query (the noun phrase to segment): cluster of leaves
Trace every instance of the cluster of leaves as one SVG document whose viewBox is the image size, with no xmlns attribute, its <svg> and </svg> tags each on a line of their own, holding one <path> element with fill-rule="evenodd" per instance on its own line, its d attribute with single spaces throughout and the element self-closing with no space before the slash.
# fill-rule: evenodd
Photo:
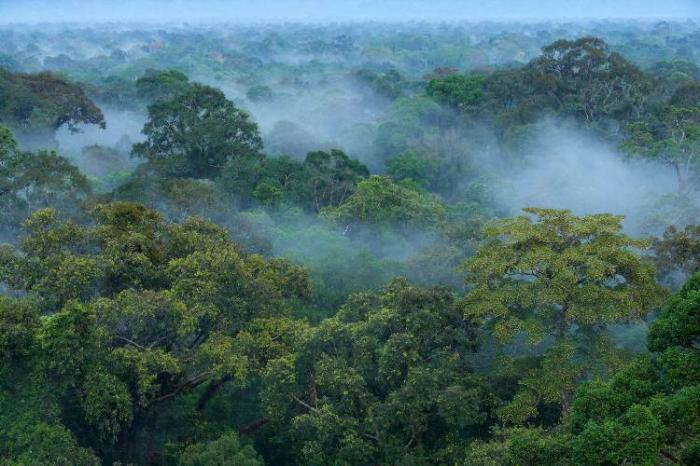
<svg viewBox="0 0 700 466">
<path fill-rule="evenodd" d="M 368 169 L 358 161 L 350 158 L 340 150 L 318 151 L 308 153 L 304 161 L 300 162 L 287 156 L 271 158 L 259 157 L 243 157 L 232 160 L 224 168 L 218 180 L 219 185 L 223 191 L 235 195 L 246 204 L 255 201 L 263 205 L 292 204 L 316 213 L 326 206 L 336 207 L 344 203 L 347 198 L 355 192 L 357 181 L 370 175 Z"/>
</svg>

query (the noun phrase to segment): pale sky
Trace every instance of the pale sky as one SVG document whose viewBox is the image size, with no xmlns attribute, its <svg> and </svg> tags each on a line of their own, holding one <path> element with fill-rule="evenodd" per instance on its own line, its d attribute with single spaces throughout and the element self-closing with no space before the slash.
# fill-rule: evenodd
<svg viewBox="0 0 700 466">
<path fill-rule="evenodd" d="M 52 22 L 137 21 L 156 22 L 179 21 L 330 21 L 347 21 L 370 20 L 386 21 L 419 20 L 437 21 L 444 20 L 473 20 L 496 19 L 510 20 L 567 19 L 700 19 L 700 0 L 197 0 L 0 0 L 0 23 Z"/>
</svg>

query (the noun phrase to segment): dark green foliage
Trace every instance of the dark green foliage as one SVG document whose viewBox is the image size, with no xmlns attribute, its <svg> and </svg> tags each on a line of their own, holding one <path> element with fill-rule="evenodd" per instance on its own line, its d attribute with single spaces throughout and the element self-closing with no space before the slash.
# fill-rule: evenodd
<svg viewBox="0 0 700 466">
<path fill-rule="evenodd" d="M 25 131 L 32 129 L 54 131 L 65 125 L 72 131 L 77 131 L 80 124 L 94 124 L 104 128 L 105 122 L 101 111 L 85 94 L 79 86 L 50 72 L 44 72 L 36 74 L 13 73 L 0 67 L 0 123 L 11 127 L 16 130 Z"/>
<path fill-rule="evenodd" d="M 484 98 L 483 88 L 485 79 L 483 75 L 474 75 L 466 76 L 458 74 L 452 74 L 444 78 L 431 80 L 426 89 L 426 93 L 437 101 L 447 104 L 457 109 L 466 111 L 479 105 Z"/>
<path fill-rule="evenodd" d="M 417 289 L 397 280 L 377 294 L 359 294 L 351 297 L 336 316 L 323 322 L 310 332 L 294 354 L 271 362 L 266 373 L 267 386 L 262 394 L 266 411 L 283 441 L 292 442 L 295 462 L 302 464 L 326 464 L 336 462 L 348 464 L 391 464 L 398 460 L 406 464 L 443 464 L 457 461 L 464 436 L 474 432 L 488 419 L 488 404 L 478 378 L 472 372 L 469 362 L 470 354 L 476 350 L 475 329 L 470 321 L 464 318 L 455 298 L 447 289 Z"/>
<path fill-rule="evenodd" d="M 633 118 L 642 114 L 644 102 L 648 95 L 649 85 L 643 73 L 619 54 L 610 51 L 608 46 L 602 39 L 588 37 L 572 41 L 562 40 L 554 42 L 543 49 L 543 54 L 528 65 L 528 77 L 537 91 L 554 98 L 555 104 L 565 112 L 580 116 L 587 122 L 595 122 L 605 118 Z"/>
<path fill-rule="evenodd" d="M 177 464 L 180 466 L 261 466 L 264 464 L 252 447 L 248 445 L 243 446 L 235 433 L 223 434 L 219 439 L 208 442 L 197 443 L 186 448 L 178 459 Z"/>
<path fill-rule="evenodd" d="M 328 206 L 336 207 L 356 191 L 356 182 L 369 175 L 368 169 L 361 163 L 348 157 L 344 152 L 338 150 L 320 151 L 308 153 L 303 163 L 286 156 L 270 158 L 244 157 L 233 159 L 225 166 L 218 181 L 223 191 L 234 194 L 240 198 L 244 203 L 254 201 L 267 206 L 280 204 L 297 205 L 314 212 Z"/>
<path fill-rule="evenodd" d="M 426 227 L 433 225 L 444 217 L 445 211 L 443 204 L 432 195 L 419 192 L 393 183 L 388 177 L 373 176 L 358 183 L 356 192 L 349 196 L 345 202 L 336 208 L 329 207 L 323 213 L 327 218 L 340 225 L 362 225 L 395 226 L 407 230 L 421 226 Z"/>
<path fill-rule="evenodd" d="M 649 349 L 658 353 L 654 362 L 640 362 L 617 375 L 607 384 L 586 385 L 578 392 L 574 403 L 571 428 L 577 435 L 574 445 L 575 454 L 588 464 L 620 463 L 624 460 L 637 464 L 658 464 L 661 459 L 687 463 L 685 457 L 692 457 L 700 432 L 700 355 L 695 345 L 700 334 L 699 316 L 700 302 L 697 298 L 700 287 L 700 276 L 695 275 L 669 302 L 652 325 L 649 336 Z"/>
<path fill-rule="evenodd" d="M 627 126 L 628 138 L 621 147 L 632 156 L 654 160 L 669 166 L 674 170 L 678 181 L 678 188 L 680 195 L 689 191 L 700 166 L 700 108 L 689 101 L 681 106 L 667 105 L 660 108 L 647 119 L 635 121 Z"/>
<path fill-rule="evenodd" d="M 659 62 L 652 66 L 649 71 L 655 75 L 668 80 L 678 82 L 682 82 L 700 79 L 700 68 L 694 63 L 686 60 L 678 59 L 678 60 Z"/>
<path fill-rule="evenodd" d="M 436 175 L 438 170 L 431 161 L 414 152 L 407 152 L 398 155 L 388 160 L 386 164 L 386 172 L 395 182 L 404 181 L 404 180 L 418 183 L 422 188 L 428 188 Z"/>
<path fill-rule="evenodd" d="M 659 316 L 652 326 L 649 337 L 649 344 L 652 351 L 660 352 L 675 347 L 687 348 L 692 351 L 700 334 L 700 295 L 698 291 L 700 287 L 700 274 L 695 274 L 669 302 L 666 311 Z"/>
<path fill-rule="evenodd" d="M 594 465 L 619 464 L 629 463 L 639 465 L 650 465 L 658 464 L 656 460 L 661 443 L 662 435 L 662 427 L 660 423 L 647 408 L 636 405 L 631 408 L 616 420 L 611 420 L 600 423 L 590 422 L 575 439 L 572 444 L 572 452 L 577 464 Z"/>
<path fill-rule="evenodd" d="M 464 465 L 475 466 L 566 466 L 576 464 L 571 461 L 571 451 L 570 438 L 565 435 L 553 434 L 540 428 L 514 428 L 510 429 L 497 429 L 493 434 L 493 440 L 489 443 L 477 441 L 471 444 L 464 461 Z"/>
<path fill-rule="evenodd" d="M 228 382 L 245 387 L 259 366 L 246 355 L 257 334 L 250 325 L 265 326 L 266 319 L 283 327 L 291 302 L 310 293 L 305 273 L 284 261 L 243 254 L 217 226 L 191 217 L 181 224 L 168 224 L 155 212 L 135 204 L 121 203 L 98 206 L 94 212 L 94 226 L 86 227 L 58 220 L 52 210 L 38 211 L 25 225 L 25 234 L 16 255 L 5 248 L 0 265 L 3 282 L 33 297 L 16 302 L 2 300 L 0 335 L 4 355 L 3 376 L 14 373 L 18 377 L 40 381 L 37 393 L 25 393 L 27 410 L 9 411 L 7 425 L 19 424 L 25 415 L 56 424 L 57 439 L 67 444 L 74 436 L 103 458 L 143 462 L 145 450 L 124 447 L 142 441 L 165 443 L 169 437 L 155 439 L 149 427 L 157 414 L 163 415 L 192 396 L 196 401 L 188 415 L 191 421 Z M 43 450 L 21 443 L 25 430 L 10 434 L 9 450 L 0 447 L 0 455 L 20 459 Z M 194 464 L 198 455 L 222 455 L 215 450 L 236 448 L 231 439 L 190 451 Z M 0 395 L 7 402 L 12 399 L 15 388 L 4 383 Z M 42 400 L 51 408 L 46 414 L 29 410 L 38 409 Z M 65 412 L 61 418 L 48 415 L 51 411 Z M 254 459 L 246 449 L 240 454 Z M 61 423 L 73 432 L 67 433 Z"/>
<path fill-rule="evenodd" d="M 149 106 L 149 120 L 142 131 L 148 140 L 134 146 L 133 155 L 146 159 L 157 169 L 163 173 L 173 176 L 200 178 L 215 178 L 221 171 L 227 162 L 234 159 L 256 156 L 263 146 L 256 124 L 251 121 L 247 113 L 239 109 L 217 89 L 194 83 L 186 92 L 169 100 L 159 101 Z"/>
<path fill-rule="evenodd" d="M 170 100 L 187 92 L 191 85 L 187 76 L 179 71 L 173 70 L 158 70 L 148 69 L 136 82 L 137 96 L 149 103 Z"/>
<path fill-rule="evenodd" d="M 394 99 L 404 96 L 410 92 L 415 86 L 397 71 L 393 69 L 381 74 L 365 69 L 361 69 L 354 74 L 355 78 L 381 96 Z"/>
</svg>

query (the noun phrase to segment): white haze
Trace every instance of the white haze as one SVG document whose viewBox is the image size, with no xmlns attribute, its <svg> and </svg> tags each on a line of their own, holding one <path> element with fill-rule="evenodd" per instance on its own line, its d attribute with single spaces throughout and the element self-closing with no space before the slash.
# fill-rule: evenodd
<svg viewBox="0 0 700 466">
<path fill-rule="evenodd" d="M 124 0 L 117 2 L 106 0 L 0 0 L 0 23 L 77 22 L 97 22 L 114 21 L 157 22 L 180 21 L 193 22 L 307 21 L 403 21 L 407 20 L 436 21 L 504 19 L 515 20 L 556 19 L 615 19 L 697 18 L 700 14 L 700 3 L 696 0 L 669 0 L 662 2 L 654 0 L 390 0 L 151 0 Z"/>
<path fill-rule="evenodd" d="M 605 143 L 579 131 L 550 123 L 542 124 L 532 143 L 522 155 L 525 159 L 525 167 L 509 175 L 498 186 L 495 195 L 500 204 L 505 206 L 514 214 L 523 208 L 532 206 L 550 208 L 569 209 L 578 214 L 609 213 L 625 215 L 626 230 L 635 233 L 646 233 L 644 226 L 652 214 L 651 207 L 663 197 L 677 194 L 677 179 L 669 166 L 648 162 L 627 160 L 614 145 Z"/>
<path fill-rule="evenodd" d="M 99 173 L 112 162 L 105 161 L 104 164 L 97 160 L 84 160 L 82 156 L 82 149 L 88 146 L 97 145 L 116 150 L 123 166 L 133 168 L 142 161 L 130 157 L 130 149 L 132 145 L 145 139 L 141 131 L 148 118 L 145 114 L 133 111 L 113 108 L 99 105 L 103 112 L 107 128 L 102 129 L 95 125 L 80 125 L 78 133 L 72 133 L 65 127 L 60 128 L 56 133 L 57 148 L 60 153 L 68 158 L 82 170 L 89 174 Z"/>
<path fill-rule="evenodd" d="M 98 105 L 103 112 L 107 128 L 102 129 L 95 125 L 79 125 L 79 133 L 71 133 L 66 126 L 59 129 L 56 134 L 59 151 L 74 152 L 85 146 L 97 144 L 109 147 L 116 146 L 125 135 L 133 142 L 139 142 L 144 139 L 141 131 L 147 120 L 147 115 L 138 112 L 107 107 L 99 104 Z"/>
</svg>

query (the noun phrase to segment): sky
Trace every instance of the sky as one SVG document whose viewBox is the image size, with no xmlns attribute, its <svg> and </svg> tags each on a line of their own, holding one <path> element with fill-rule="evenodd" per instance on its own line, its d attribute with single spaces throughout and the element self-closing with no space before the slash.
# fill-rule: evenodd
<svg viewBox="0 0 700 466">
<path fill-rule="evenodd" d="M 150 22 L 188 21 L 192 22 L 211 21 L 249 22 L 256 21 L 357 21 L 366 20 L 389 21 L 416 20 L 438 21 L 449 20 L 517 20 L 618 19 L 700 19 L 700 0 L 0 0 L 0 23 L 79 22 L 143 21 Z"/>
</svg>

